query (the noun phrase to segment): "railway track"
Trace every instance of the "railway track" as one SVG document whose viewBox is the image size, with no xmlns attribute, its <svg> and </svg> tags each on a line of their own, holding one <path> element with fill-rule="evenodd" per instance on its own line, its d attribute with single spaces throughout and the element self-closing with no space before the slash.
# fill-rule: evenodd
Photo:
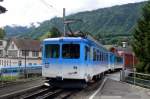
<svg viewBox="0 0 150 99">
<path fill-rule="evenodd" d="M 32 88 L 27 90 L 15 92 L 14 93 L 2 96 L 0 96 L 0 99 L 68 99 L 68 97 L 75 93 L 79 91 L 80 90 L 72 89 L 61 89 L 50 87 L 50 88 L 42 86 L 37 86 L 39 87 Z"/>
<path fill-rule="evenodd" d="M 66 99 L 73 94 L 77 92 L 77 90 L 73 90 L 59 89 L 51 88 L 49 89 L 49 88 L 44 90 L 40 90 L 31 94 L 24 96 L 26 97 L 21 97 L 21 99 Z"/>
</svg>

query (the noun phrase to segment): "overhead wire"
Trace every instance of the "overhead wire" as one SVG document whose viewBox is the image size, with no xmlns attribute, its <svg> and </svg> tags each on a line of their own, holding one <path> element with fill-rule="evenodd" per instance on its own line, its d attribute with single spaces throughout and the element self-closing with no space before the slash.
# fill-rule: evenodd
<svg viewBox="0 0 150 99">
<path fill-rule="evenodd" d="M 62 13 L 55 8 L 53 4 L 52 6 L 52 1 L 51 4 L 50 4 L 44 0 L 38 0 L 48 8 L 53 8 L 51 9 L 56 10 L 54 11 L 58 13 L 56 14 L 62 15 Z M 49 2 L 50 2 L 50 1 L 49 0 Z"/>
</svg>

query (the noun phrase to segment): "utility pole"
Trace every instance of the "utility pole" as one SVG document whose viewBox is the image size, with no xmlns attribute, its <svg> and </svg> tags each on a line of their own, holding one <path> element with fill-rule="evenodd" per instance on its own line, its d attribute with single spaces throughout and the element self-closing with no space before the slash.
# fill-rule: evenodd
<svg viewBox="0 0 150 99">
<path fill-rule="evenodd" d="M 64 29 L 64 33 L 63 35 L 65 38 L 66 33 L 65 32 L 66 32 L 65 27 L 65 8 L 63 8 L 63 17 Z"/>
<path fill-rule="evenodd" d="M 26 65 L 27 55 L 27 50 L 25 48 L 24 52 L 25 56 L 25 66 L 24 73 L 26 79 L 27 77 L 27 69 Z"/>
</svg>

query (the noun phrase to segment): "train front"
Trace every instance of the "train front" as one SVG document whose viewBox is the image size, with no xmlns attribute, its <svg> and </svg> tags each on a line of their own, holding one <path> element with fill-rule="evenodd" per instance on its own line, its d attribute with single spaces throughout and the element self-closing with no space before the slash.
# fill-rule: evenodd
<svg viewBox="0 0 150 99">
<path fill-rule="evenodd" d="M 78 86 L 85 82 L 84 77 L 84 69 L 82 65 L 83 61 L 82 63 L 81 48 L 81 42 L 82 38 L 60 37 L 62 38 L 53 38 L 45 39 L 43 43 L 43 62 L 44 66 L 42 68 L 42 76 L 46 78 L 48 80 L 47 83 L 48 84 L 52 85 L 50 86 L 65 87 L 71 87 L 76 86 L 73 84 L 75 84 Z M 78 85 L 77 85 L 77 81 L 80 84 Z"/>
</svg>

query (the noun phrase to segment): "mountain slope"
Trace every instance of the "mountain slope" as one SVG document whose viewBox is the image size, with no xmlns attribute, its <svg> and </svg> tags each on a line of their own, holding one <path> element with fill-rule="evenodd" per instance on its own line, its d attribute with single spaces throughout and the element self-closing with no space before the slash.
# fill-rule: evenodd
<svg viewBox="0 0 150 99">
<path fill-rule="evenodd" d="M 65 18 L 68 19 L 80 19 L 83 21 L 81 22 L 77 22 L 73 24 L 70 25 L 73 31 L 77 31 L 79 30 L 89 32 L 93 34 L 97 34 L 98 33 L 102 35 L 106 35 L 127 34 L 131 34 L 136 23 L 141 14 L 141 9 L 145 3 L 146 2 L 143 2 L 141 3 L 128 4 L 124 5 L 111 7 L 107 8 L 99 9 L 91 11 L 82 12 L 70 15 Z M 26 34 L 22 36 L 27 36 L 35 38 L 37 38 L 45 33 L 50 30 L 53 26 L 58 28 L 59 30 L 63 32 L 63 25 L 62 18 L 55 17 L 53 19 L 42 22 L 39 27 L 35 28 L 29 29 L 31 31 L 26 31 L 25 30 Z M 7 31 L 7 28 L 4 29 Z M 21 35 L 19 34 L 14 34 L 17 35 Z M 12 31 L 10 32 L 13 32 L 13 28 Z M 7 32 L 8 34 L 10 33 L 8 32 Z"/>
</svg>

